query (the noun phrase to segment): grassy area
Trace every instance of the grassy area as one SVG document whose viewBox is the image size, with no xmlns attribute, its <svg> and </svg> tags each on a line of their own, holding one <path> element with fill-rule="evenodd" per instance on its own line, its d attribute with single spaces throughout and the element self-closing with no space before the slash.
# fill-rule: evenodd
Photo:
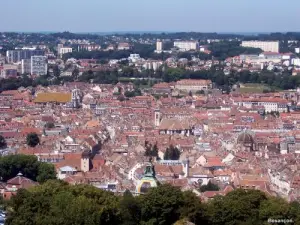
<svg viewBox="0 0 300 225">
<path fill-rule="evenodd" d="M 256 84 L 251 83 L 247 84 L 242 84 L 240 85 L 240 89 L 239 89 L 241 93 L 263 93 L 265 89 L 265 91 L 270 91 L 268 92 L 274 91 L 274 88 L 271 88 L 270 86 L 262 84 Z M 279 89 L 275 89 L 275 91 L 279 91 Z"/>
</svg>

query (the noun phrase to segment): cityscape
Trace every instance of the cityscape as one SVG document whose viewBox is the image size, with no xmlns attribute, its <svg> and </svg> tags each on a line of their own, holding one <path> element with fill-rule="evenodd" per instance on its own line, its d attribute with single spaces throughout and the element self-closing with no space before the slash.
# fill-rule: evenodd
<svg viewBox="0 0 300 225">
<path fill-rule="evenodd" d="M 72 31 L 44 32 L 8 32 L 1 29 L 0 39 L 0 225 L 46 224 L 85 225 L 103 224 L 116 225 L 229 225 L 300 224 L 300 125 L 300 32 L 294 31 L 280 32 L 217 32 L 188 31 L 134 32 L 76 32 Z M 156 30 L 163 30 L 163 20 Z"/>
</svg>

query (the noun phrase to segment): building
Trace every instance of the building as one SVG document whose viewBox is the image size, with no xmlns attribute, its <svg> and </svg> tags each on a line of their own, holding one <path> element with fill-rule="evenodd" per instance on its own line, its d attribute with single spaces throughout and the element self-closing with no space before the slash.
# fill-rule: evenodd
<svg viewBox="0 0 300 225">
<path fill-rule="evenodd" d="M 47 74 L 47 58 L 44 56 L 32 56 L 31 59 L 31 75 L 35 75 L 42 76 Z"/>
<path fill-rule="evenodd" d="M 261 106 L 264 107 L 265 112 L 280 112 L 280 113 L 289 111 L 288 110 L 288 102 L 286 99 L 274 98 L 242 98 L 234 101 L 234 105 L 242 106 L 243 107 L 248 108 L 252 108 L 257 106 Z"/>
<path fill-rule="evenodd" d="M 212 88 L 212 84 L 211 80 L 199 80 L 189 79 L 185 79 L 183 80 L 177 81 L 175 85 L 175 89 L 177 89 L 183 91 L 190 91 L 194 92 L 202 90 L 208 90 Z"/>
<path fill-rule="evenodd" d="M 10 50 L 6 52 L 6 58 L 8 63 L 15 63 L 20 62 L 24 59 L 31 59 L 32 56 L 42 56 L 46 53 L 42 50 L 34 50 L 29 49 L 25 50 Z"/>
<path fill-rule="evenodd" d="M 59 53 L 59 57 L 61 57 L 65 54 L 68 53 L 72 53 L 73 49 L 69 47 L 61 47 L 63 48 L 59 48 L 58 55 Z"/>
<path fill-rule="evenodd" d="M 244 47 L 259 48 L 266 52 L 274 52 L 278 53 L 279 51 L 279 41 L 242 41 L 242 42 L 241 46 Z"/>
<path fill-rule="evenodd" d="M 13 65 L 5 64 L 1 70 L 1 78 L 13 78 L 17 77 L 18 71 L 18 67 L 17 65 Z"/>
<path fill-rule="evenodd" d="M 175 41 L 174 43 L 174 47 L 178 48 L 181 51 L 185 51 L 198 50 L 199 46 L 199 43 L 196 41 Z"/>
<path fill-rule="evenodd" d="M 30 74 L 31 72 L 31 59 L 23 59 L 21 62 L 21 74 Z"/>
<path fill-rule="evenodd" d="M 145 166 L 144 174 L 143 178 L 139 181 L 136 187 L 136 192 L 139 194 L 143 194 L 147 192 L 150 188 L 157 187 L 158 183 L 158 181 L 157 181 L 154 167 L 152 163 L 147 163 L 146 168 Z"/>
<path fill-rule="evenodd" d="M 156 45 L 156 53 L 161 53 L 163 50 L 163 42 L 161 40 L 157 40 Z"/>
<path fill-rule="evenodd" d="M 118 46 L 118 48 L 116 49 L 121 50 L 129 50 L 130 48 L 130 47 L 129 43 L 119 43 Z"/>
<path fill-rule="evenodd" d="M 101 50 L 101 46 L 97 44 L 81 44 L 79 45 L 78 46 L 78 51 L 96 51 Z"/>
</svg>

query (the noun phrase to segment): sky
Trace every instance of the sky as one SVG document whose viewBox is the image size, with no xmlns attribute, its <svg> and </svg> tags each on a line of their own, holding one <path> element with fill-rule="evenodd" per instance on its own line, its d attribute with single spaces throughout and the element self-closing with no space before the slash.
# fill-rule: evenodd
<svg viewBox="0 0 300 225">
<path fill-rule="evenodd" d="M 183 31 L 208 32 L 277 32 L 300 31 L 299 20 L 300 22 L 300 15 L 299 11 L 300 5 L 300 0 L 0 0 L 1 14 L 0 27 L 0 31 L 15 31 L 30 32 L 47 31 L 94 32 L 139 31 L 164 31 L 168 32 Z"/>
</svg>

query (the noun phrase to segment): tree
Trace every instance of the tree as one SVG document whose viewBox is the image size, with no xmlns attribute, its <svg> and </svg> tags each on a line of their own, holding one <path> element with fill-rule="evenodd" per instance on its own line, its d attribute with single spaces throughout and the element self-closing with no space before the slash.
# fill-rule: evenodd
<svg viewBox="0 0 300 225">
<path fill-rule="evenodd" d="M 178 160 L 180 158 L 180 154 L 181 154 L 179 149 L 178 148 L 173 146 L 174 145 L 170 145 L 166 150 L 166 152 L 164 154 L 164 160 Z"/>
<path fill-rule="evenodd" d="M 154 145 L 146 143 L 145 146 L 146 150 L 145 152 L 145 156 L 152 157 L 158 157 L 158 150 L 157 143 L 154 144 Z"/>
<path fill-rule="evenodd" d="M 168 185 L 161 185 L 156 188 L 150 189 L 146 195 L 140 196 L 141 208 L 141 219 L 143 224 L 154 224 L 167 225 L 175 223 L 180 217 L 180 209 L 183 205 L 183 198 L 182 193 L 179 188 Z"/>
<path fill-rule="evenodd" d="M 37 134 L 35 133 L 29 133 L 27 136 L 26 141 L 27 145 L 31 147 L 34 147 L 40 143 L 40 140 Z"/>
<path fill-rule="evenodd" d="M 134 225 L 139 224 L 141 214 L 140 210 L 140 206 L 137 198 L 134 198 L 130 191 L 126 190 L 119 204 L 119 207 L 121 212 L 122 222 L 123 225 Z"/>
<path fill-rule="evenodd" d="M 55 168 L 53 164 L 43 163 L 41 163 L 38 168 L 38 177 L 37 175 L 36 179 L 39 183 L 43 183 L 48 180 L 55 179 L 56 179 L 56 173 Z"/>
<path fill-rule="evenodd" d="M 284 200 L 280 198 L 276 198 L 272 197 L 261 203 L 259 210 L 259 215 L 262 222 L 263 220 L 264 224 L 268 224 L 268 220 L 269 218 L 276 219 L 291 219 L 290 208 L 289 203 Z"/>
<path fill-rule="evenodd" d="M 7 145 L 6 141 L 2 135 L 0 135 L 0 149 L 6 148 Z"/>
<path fill-rule="evenodd" d="M 11 155 L 0 157 L 0 176 L 4 182 L 14 177 L 20 172 L 26 177 L 35 181 L 43 182 L 49 179 L 54 179 L 56 178 L 56 174 L 55 170 L 54 165 L 41 162 L 38 161 L 36 156 L 30 155 L 23 155 L 17 154 L 19 155 Z"/>
<path fill-rule="evenodd" d="M 225 196 L 219 196 L 215 197 L 212 201 L 208 203 L 206 212 L 206 216 L 209 216 L 210 224 L 219 225 L 230 225 L 251 224 L 261 224 L 259 217 L 259 210 L 261 203 L 267 199 L 264 193 L 256 190 L 248 190 L 238 189 L 231 192 Z"/>
<path fill-rule="evenodd" d="M 55 126 L 56 125 L 52 122 L 48 122 L 45 124 L 45 128 L 50 129 L 54 128 Z"/>
<path fill-rule="evenodd" d="M 205 217 L 205 210 L 204 206 L 199 199 L 194 193 L 190 191 L 185 191 L 187 192 L 183 192 L 183 206 L 180 208 L 181 218 L 186 219 L 196 224 L 207 224 L 207 221 Z"/>
<path fill-rule="evenodd" d="M 200 187 L 200 191 L 202 192 L 209 191 L 218 191 L 221 189 L 218 187 L 219 186 L 215 184 L 210 181 L 209 181 L 207 185 L 203 185 Z"/>
<path fill-rule="evenodd" d="M 7 219 L 7 224 L 11 225 L 26 224 L 68 225 L 75 225 L 80 224 L 85 225 L 112 224 L 114 225 L 121 224 L 120 212 L 118 208 L 118 197 L 113 194 L 88 185 L 78 185 L 72 186 L 60 181 L 49 181 L 39 186 L 37 186 L 29 190 L 19 190 L 9 203 L 12 210 Z"/>
</svg>

